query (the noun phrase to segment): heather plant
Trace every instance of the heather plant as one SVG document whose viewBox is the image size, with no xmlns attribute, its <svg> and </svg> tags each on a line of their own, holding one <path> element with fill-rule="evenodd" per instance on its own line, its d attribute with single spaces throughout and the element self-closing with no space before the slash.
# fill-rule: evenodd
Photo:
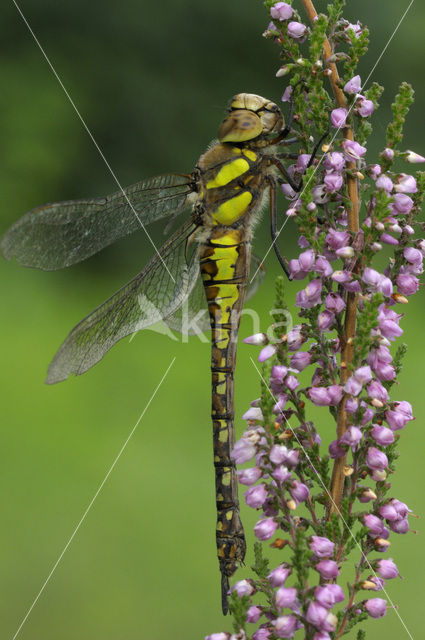
<svg viewBox="0 0 425 640">
<path fill-rule="evenodd" d="M 409 533 L 409 507 L 390 490 L 401 432 L 414 419 L 410 402 L 398 398 L 395 384 L 407 346 L 392 346 L 402 335 L 401 321 L 410 297 L 417 292 L 425 251 L 419 214 L 425 190 L 425 173 L 409 171 L 410 164 L 425 162 L 425 158 L 402 147 L 404 121 L 413 99 L 413 88 L 403 82 L 392 106 L 393 115 L 378 160 L 367 159 L 367 143 L 372 131 L 370 119 L 383 90 L 376 82 L 364 90 L 362 78 L 355 72 L 359 60 L 367 51 L 369 32 L 361 23 L 351 24 L 342 17 L 343 0 L 330 4 L 327 15 L 317 15 L 311 0 L 290 3 L 265 1 L 271 21 L 263 35 L 279 47 L 281 65 L 276 75 L 284 81 L 283 103 L 292 98 L 295 104 L 295 134 L 300 152 L 288 170 L 295 179 L 303 178 L 303 190 L 297 195 L 288 184 L 281 185 L 287 204 L 285 213 L 298 227 L 299 256 L 287 263 L 291 279 L 299 288 L 296 297 L 299 322 L 287 331 L 284 278 L 277 279 L 274 332 L 254 335 L 244 341 L 262 347 L 258 359 L 261 364 L 261 395 L 243 416 L 248 426 L 232 452 L 237 465 L 251 464 L 238 472 L 246 503 L 260 514 L 254 529 L 256 538 L 253 574 L 242 578 L 231 588 L 230 601 L 234 631 L 214 633 L 207 640 L 268 640 L 297 637 L 309 640 L 336 640 L 351 632 L 360 640 L 366 637 L 364 630 L 353 628 L 367 618 L 381 618 L 392 604 L 385 583 L 400 575 L 395 561 L 388 554 L 392 536 Z M 314 141 L 328 133 L 318 161 L 306 169 Z M 329 447 L 322 446 L 321 430 L 336 433 Z M 277 556 L 271 562 L 263 556 L 263 545 L 271 546 Z M 311 422 L 311 407 L 320 407 L 324 418 Z"/>
</svg>

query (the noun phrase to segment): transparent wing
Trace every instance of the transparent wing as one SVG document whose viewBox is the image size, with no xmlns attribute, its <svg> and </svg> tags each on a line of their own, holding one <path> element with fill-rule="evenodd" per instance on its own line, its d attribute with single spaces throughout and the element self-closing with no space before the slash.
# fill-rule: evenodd
<svg viewBox="0 0 425 640">
<path fill-rule="evenodd" d="M 198 277 L 199 271 L 198 245 L 194 242 L 191 257 L 187 258 L 187 239 L 196 228 L 192 221 L 189 221 L 167 241 L 160 250 L 159 255 L 155 255 L 140 273 L 77 325 L 62 344 L 49 367 L 46 382 L 51 384 L 64 380 L 71 374 L 79 375 L 85 372 L 97 363 L 117 341 L 140 330 L 167 318 L 175 312 L 189 294 Z M 172 274 L 174 281 L 170 276 L 168 271 Z"/>
<path fill-rule="evenodd" d="M 210 322 L 205 293 L 201 277 L 199 276 L 190 293 L 181 306 L 171 316 L 164 320 L 165 324 L 170 328 L 185 335 L 197 335 L 210 331 Z M 245 300 L 249 300 L 256 292 L 265 277 L 265 269 L 261 259 L 254 254 L 252 254 L 247 292 Z"/>
<path fill-rule="evenodd" d="M 87 258 L 121 237 L 133 232 L 154 221 L 172 215 L 176 215 L 189 205 L 188 196 L 192 191 L 190 184 L 190 176 L 179 174 L 167 174 L 144 180 L 106 197 L 92 199 L 67 201 L 47 204 L 32 210 L 19 219 L 7 232 L 0 242 L 0 247 L 5 258 L 9 259 L 13 257 L 23 266 L 52 270 L 64 268 Z"/>
</svg>

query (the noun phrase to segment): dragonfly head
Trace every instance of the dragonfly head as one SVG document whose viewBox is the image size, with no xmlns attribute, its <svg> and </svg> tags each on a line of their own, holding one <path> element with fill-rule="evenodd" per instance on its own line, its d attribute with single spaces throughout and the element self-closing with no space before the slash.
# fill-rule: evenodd
<svg viewBox="0 0 425 640">
<path fill-rule="evenodd" d="M 218 135 L 220 142 L 243 142 L 254 139 L 261 135 L 266 135 L 280 132 L 284 125 L 284 121 L 283 116 L 278 106 L 274 103 L 267 99 L 255 94 L 243 93 L 233 96 L 228 110 L 228 114 L 223 121 L 220 126 Z"/>
</svg>

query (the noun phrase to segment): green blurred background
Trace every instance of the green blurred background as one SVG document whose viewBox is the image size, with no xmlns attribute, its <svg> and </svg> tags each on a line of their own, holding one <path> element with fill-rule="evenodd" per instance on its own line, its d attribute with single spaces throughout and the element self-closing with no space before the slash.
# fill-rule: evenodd
<svg viewBox="0 0 425 640">
<path fill-rule="evenodd" d="M 20 633 L 22 639 L 162 640 L 170 637 L 198 640 L 208 633 L 231 627 L 220 613 L 214 534 L 215 517 L 211 441 L 208 345 L 193 337 L 187 345 L 150 331 L 117 345 L 99 365 L 82 377 L 49 388 L 43 384 L 47 364 L 73 325 L 139 270 L 153 252 L 142 232 L 69 270 L 48 274 L 2 262 L 1 415 L 0 638 L 11 639 L 173 357 L 176 361 L 107 482 Z M 238 91 L 253 91 L 279 101 L 286 80 L 274 78 L 279 65 L 277 48 L 260 36 L 269 21 L 260 0 L 216 0 L 211 3 L 161 1 L 156 8 L 146 0 L 73 0 L 21 0 L 21 8 L 123 186 L 165 171 L 189 171 L 216 131 L 228 99 Z M 1 232 L 28 209 L 47 201 L 101 195 L 117 190 L 114 182 L 11 1 L 0 8 Z M 382 148 L 391 99 L 402 79 L 414 84 L 417 98 L 408 122 L 404 146 L 425 154 L 423 119 L 425 101 L 423 75 L 425 7 L 417 1 L 411 9 L 371 78 L 386 86 L 381 110 L 374 116 L 375 134 L 369 153 Z M 409 303 L 403 326 L 410 347 L 395 398 L 411 401 L 417 418 L 404 432 L 393 494 L 419 513 L 423 510 L 423 355 L 423 292 Z M 418 535 L 392 536 L 392 555 L 405 579 L 389 582 L 388 591 L 413 636 L 420 638 L 423 622 L 419 591 L 423 591 L 423 549 Z M 373 43 L 362 65 L 363 79 L 369 72 L 409 3 L 348 2 L 346 16 L 370 25 Z M 249 359 L 258 351 L 240 346 L 236 382 L 236 416 L 240 416 L 259 392 L 259 379 Z M 266 283 L 251 304 L 268 327 L 277 263 L 270 254 Z M 365 625 L 376 640 L 408 636 L 391 610 L 385 619 Z M 294 229 L 288 224 L 281 248 L 289 257 L 296 254 Z M 242 506 L 249 544 L 248 566 L 252 558 L 251 526 L 257 517 Z M 257 232 L 256 251 L 262 255 L 268 245 L 267 224 Z M 324 412 L 317 413 L 324 434 L 329 423 Z M 249 318 L 243 319 L 242 336 L 252 333 Z M 297 285 L 288 285 L 290 305 Z M 155 240 L 161 241 L 161 229 L 154 229 Z"/>
</svg>

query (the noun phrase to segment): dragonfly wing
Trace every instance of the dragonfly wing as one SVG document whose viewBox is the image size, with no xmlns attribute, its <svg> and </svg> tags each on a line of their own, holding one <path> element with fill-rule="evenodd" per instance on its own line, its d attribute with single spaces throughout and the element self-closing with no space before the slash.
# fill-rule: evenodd
<svg viewBox="0 0 425 640">
<path fill-rule="evenodd" d="M 188 297 L 180 308 L 169 317 L 164 320 L 165 324 L 172 329 L 186 335 L 197 335 L 210 331 L 210 322 L 204 288 L 200 274 Z M 252 253 L 249 277 L 246 296 L 245 300 L 249 300 L 257 291 L 265 276 L 265 269 L 261 259 Z"/>
<path fill-rule="evenodd" d="M 195 283 L 199 270 L 198 245 L 194 242 L 191 257 L 187 256 L 187 239 L 192 232 L 196 232 L 196 227 L 192 221 L 188 222 L 172 236 L 139 274 L 107 300 L 75 327 L 62 344 L 50 365 L 46 382 L 50 384 L 65 380 L 71 374 L 80 375 L 96 364 L 117 341 L 170 316 L 179 308 Z"/>
<path fill-rule="evenodd" d="M 190 184 L 190 176 L 179 174 L 166 174 L 139 182 L 111 195 L 101 198 L 67 201 L 47 204 L 32 210 L 23 216 L 9 229 L 0 242 L 0 247 L 6 259 L 15 258 L 21 265 L 48 270 L 60 269 L 81 261 L 96 253 L 119 238 L 140 229 L 154 221 L 179 213 L 190 205 L 189 194 L 194 192 Z"/>
<path fill-rule="evenodd" d="M 252 254 L 251 259 L 250 271 L 248 284 L 246 296 L 245 300 L 249 300 L 257 291 L 259 287 L 263 281 L 266 274 L 265 266 L 260 258 L 254 254 Z"/>
</svg>

